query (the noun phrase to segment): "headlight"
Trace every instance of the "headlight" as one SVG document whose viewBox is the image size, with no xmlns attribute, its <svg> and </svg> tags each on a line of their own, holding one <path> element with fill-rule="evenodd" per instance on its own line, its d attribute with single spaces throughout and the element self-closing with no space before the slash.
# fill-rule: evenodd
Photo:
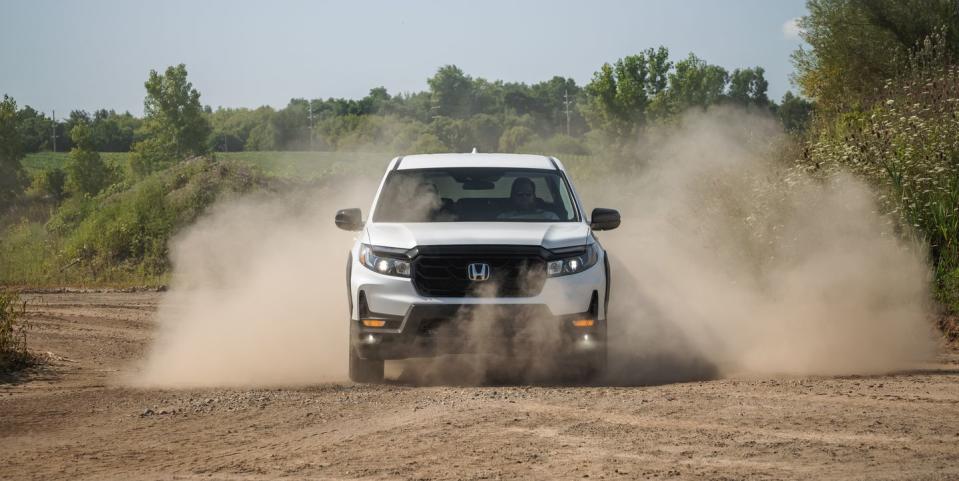
<svg viewBox="0 0 959 481">
<path fill-rule="evenodd" d="M 599 258 L 600 249 L 596 243 L 587 246 L 585 253 L 580 255 L 563 259 L 551 261 L 547 264 L 547 274 L 551 277 L 573 274 L 586 270 L 596 264 Z"/>
<path fill-rule="evenodd" d="M 366 267 L 375 272 L 386 275 L 405 277 L 410 277 L 411 271 L 411 266 L 410 261 L 391 257 L 383 257 L 375 254 L 372 247 L 362 243 L 359 252 L 359 262 Z"/>
</svg>

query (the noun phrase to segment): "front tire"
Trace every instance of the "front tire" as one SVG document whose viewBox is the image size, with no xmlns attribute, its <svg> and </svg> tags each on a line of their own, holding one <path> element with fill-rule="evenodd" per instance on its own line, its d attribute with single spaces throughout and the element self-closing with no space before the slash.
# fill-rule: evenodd
<svg viewBox="0 0 959 481">
<path fill-rule="evenodd" d="M 379 383 L 383 381 L 384 377 L 384 369 L 385 363 L 383 360 L 369 359 L 363 359 L 359 357 L 355 349 L 351 346 L 349 350 L 349 376 L 350 380 L 356 383 Z"/>
</svg>

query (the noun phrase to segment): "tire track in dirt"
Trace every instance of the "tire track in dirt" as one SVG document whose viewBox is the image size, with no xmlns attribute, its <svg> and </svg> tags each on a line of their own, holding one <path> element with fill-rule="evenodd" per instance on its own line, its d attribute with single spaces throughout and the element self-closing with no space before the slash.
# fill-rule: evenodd
<svg viewBox="0 0 959 481">
<path fill-rule="evenodd" d="M 46 366 L 0 384 L 0 478 L 9 479 L 361 479 L 622 479 L 650 478 L 657 479 L 959 479 L 959 353 L 944 349 L 938 363 L 920 370 L 886 376 L 734 379 L 638 387 L 516 386 L 417 386 L 411 374 L 378 386 L 332 384 L 276 389 L 138 389 L 121 386 L 119 379 L 133 371 L 153 334 L 151 313 L 161 294 L 44 294 L 29 315 L 46 324 L 30 336 L 31 347 L 55 354 Z"/>
</svg>

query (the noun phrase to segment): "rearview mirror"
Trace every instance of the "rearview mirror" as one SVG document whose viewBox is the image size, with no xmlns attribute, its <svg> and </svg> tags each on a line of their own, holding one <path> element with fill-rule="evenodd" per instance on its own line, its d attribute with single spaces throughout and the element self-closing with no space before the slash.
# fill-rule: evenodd
<svg viewBox="0 0 959 481">
<path fill-rule="evenodd" d="M 344 209 L 337 211 L 335 218 L 335 225 L 341 229 L 349 231 L 360 231 L 363 227 L 361 209 L 357 208 L 351 208 L 349 209 Z"/>
<path fill-rule="evenodd" d="M 592 229 L 597 231 L 604 230 L 611 230 L 617 228 L 620 224 L 621 220 L 619 212 L 613 209 L 599 208 L 595 208 L 592 212 L 590 225 Z"/>
</svg>

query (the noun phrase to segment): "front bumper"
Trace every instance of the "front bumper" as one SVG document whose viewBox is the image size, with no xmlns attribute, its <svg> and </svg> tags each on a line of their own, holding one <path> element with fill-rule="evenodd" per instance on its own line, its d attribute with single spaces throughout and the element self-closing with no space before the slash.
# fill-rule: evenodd
<svg viewBox="0 0 959 481">
<path fill-rule="evenodd" d="M 363 359 L 398 359 L 455 353 L 488 352 L 514 354 L 534 348 L 539 352 L 590 353 L 605 349 L 606 331 L 606 274 L 603 260 L 580 273 L 546 279 L 539 294 L 528 297 L 427 297 L 419 294 L 410 279 L 376 273 L 359 264 L 354 254 L 350 267 L 351 345 Z M 361 323 L 364 318 L 386 320 L 384 327 L 366 327 Z M 593 319 L 593 325 L 588 327 L 573 327 L 572 320 Z"/>
<path fill-rule="evenodd" d="M 351 345 L 362 359 L 401 359 L 415 357 L 429 357 L 444 354 L 481 352 L 515 354 L 534 349 L 539 353 L 550 351 L 560 353 L 591 353 L 605 348 L 606 332 L 606 315 L 605 311 L 606 279 L 603 261 L 578 274 L 548 278 L 539 294 L 531 297 L 424 297 L 417 293 L 410 279 L 378 274 L 364 267 L 354 260 L 350 270 L 351 304 Z M 386 320 L 383 327 L 366 327 L 361 323 L 364 318 Z M 587 327 L 574 327 L 572 320 L 592 319 L 594 325 Z"/>
<path fill-rule="evenodd" d="M 556 316 L 551 314 L 547 306 L 540 304 L 486 304 L 482 305 L 422 304 L 411 306 L 404 316 L 390 316 L 368 311 L 362 318 L 386 321 L 384 327 L 365 327 L 360 319 L 351 321 L 351 345 L 362 359 L 400 359 L 464 353 L 494 353 L 512 355 L 528 353 L 586 354 L 597 352 L 605 347 L 606 323 L 596 319 L 595 307 L 597 303 L 595 295 L 588 311 L 571 315 Z M 593 320 L 592 326 L 574 327 L 573 320 Z"/>
</svg>

